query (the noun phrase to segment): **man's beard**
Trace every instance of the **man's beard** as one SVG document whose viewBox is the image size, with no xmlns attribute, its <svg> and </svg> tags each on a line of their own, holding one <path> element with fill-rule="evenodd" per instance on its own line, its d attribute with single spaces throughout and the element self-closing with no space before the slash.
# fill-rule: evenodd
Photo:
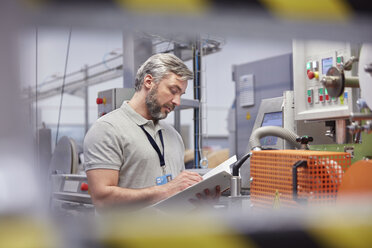
<svg viewBox="0 0 372 248">
<path fill-rule="evenodd" d="M 158 91 L 158 85 L 155 85 L 155 87 L 151 89 L 149 93 L 146 97 L 146 105 L 149 113 L 153 121 L 157 122 L 158 121 L 167 117 L 168 113 L 162 113 L 161 110 L 162 107 L 165 106 L 171 109 L 171 112 L 174 108 L 174 106 L 172 105 L 166 104 L 162 106 L 163 105 L 160 105 L 157 99 Z"/>
</svg>

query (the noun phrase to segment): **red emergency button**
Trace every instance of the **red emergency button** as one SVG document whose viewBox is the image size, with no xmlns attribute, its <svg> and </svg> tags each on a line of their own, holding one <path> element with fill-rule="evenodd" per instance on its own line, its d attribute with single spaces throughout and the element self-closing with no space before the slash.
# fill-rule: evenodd
<svg viewBox="0 0 372 248">
<path fill-rule="evenodd" d="M 97 104 L 103 104 L 103 99 L 101 98 L 97 98 L 96 101 Z"/>
<path fill-rule="evenodd" d="M 327 101 L 331 100 L 330 99 L 329 95 L 327 95 L 325 96 L 326 100 Z"/>
<path fill-rule="evenodd" d="M 308 103 L 312 103 L 312 98 L 310 97 L 308 97 Z"/>
<path fill-rule="evenodd" d="M 88 191 L 88 184 L 83 182 L 82 184 L 81 182 L 81 188 L 80 186 L 81 191 Z"/>
<path fill-rule="evenodd" d="M 315 73 L 309 70 L 307 71 L 307 75 L 310 80 L 314 78 L 315 77 Z"/>
</svg>

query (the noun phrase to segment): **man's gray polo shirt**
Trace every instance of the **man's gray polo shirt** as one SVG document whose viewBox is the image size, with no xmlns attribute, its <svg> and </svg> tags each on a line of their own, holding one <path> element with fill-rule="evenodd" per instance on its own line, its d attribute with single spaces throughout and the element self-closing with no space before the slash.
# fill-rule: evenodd
<svg viewBox="0 0 372 248">
<path fill-rule="evenodd" d="M 84 141 L 84 166 L 86 171 L 94 169 L 106 169 L 119 170 L 119 186 L 127 188 L 143 188 L 156 185 L 156 178 L 163 175 L 158 155 L 146 136 L 145 132 L 138 126 L 143 125 L 147 132 L 153 137 L 161 151 L 163 151 L 158 131 L 162 130 L 164 145 L 164 154 L 167 174 L 171 173 L 174 179 L 184 168 L 184 145 L 181 137 L 177 131 L 170 125 L 160 120 L 155 126 L 153 121 L 146 119 L 132 109 L 127 102 L 124 102 L 121 107 L 98 119 L 88 132 Z"/>
</svg>

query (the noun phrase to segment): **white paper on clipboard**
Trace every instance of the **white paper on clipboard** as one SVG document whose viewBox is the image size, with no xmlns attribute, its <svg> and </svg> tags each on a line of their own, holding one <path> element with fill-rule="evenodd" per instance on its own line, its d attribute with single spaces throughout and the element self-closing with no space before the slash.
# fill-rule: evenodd
<svg viewBox="0 0 372 248">
<path fill-rule="evenodd" d="M 233 156 L 219 165 L 213 169 L 211 170 L 207 173 L 203 175 L 203 179 L 206 179 L 216 174 L 217 174 L 222 171 L 225 171 L 231 174 L 231 170 L 230 166 L 237 161 L 236 155 Z"/>
<path fill-rule="evenodd" d="M 180 192 L 151 206 L 153 207 L 167 213 L 172 212 L 181 213 L 185 213 L 191 211 L 196 207 L 188 199 L 196 198 L 196 194 L 202 192 L 208 188 L 210 192 L 214 192 L 216 186 L 219 185 L 222 192 L 226 190 L 230 187 L 230 177 L 231 179 L 230 165 L 237 161 L 236 156 L 233 156 L 203 176 L 203 181 L 193 185 Z"/>
</svg>

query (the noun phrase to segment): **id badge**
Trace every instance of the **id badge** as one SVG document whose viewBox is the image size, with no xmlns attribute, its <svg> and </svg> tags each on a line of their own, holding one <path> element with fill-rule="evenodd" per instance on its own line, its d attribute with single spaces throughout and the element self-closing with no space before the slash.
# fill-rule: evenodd
<svg viewBox="0 0 372 248">
<path fill-rule="evenodd" d="M 163 185 L 171 181 L 172 180 L 172 176 L 171 174 L 167 174 L 156 178 L 156 185 Z"/>
</svg>

